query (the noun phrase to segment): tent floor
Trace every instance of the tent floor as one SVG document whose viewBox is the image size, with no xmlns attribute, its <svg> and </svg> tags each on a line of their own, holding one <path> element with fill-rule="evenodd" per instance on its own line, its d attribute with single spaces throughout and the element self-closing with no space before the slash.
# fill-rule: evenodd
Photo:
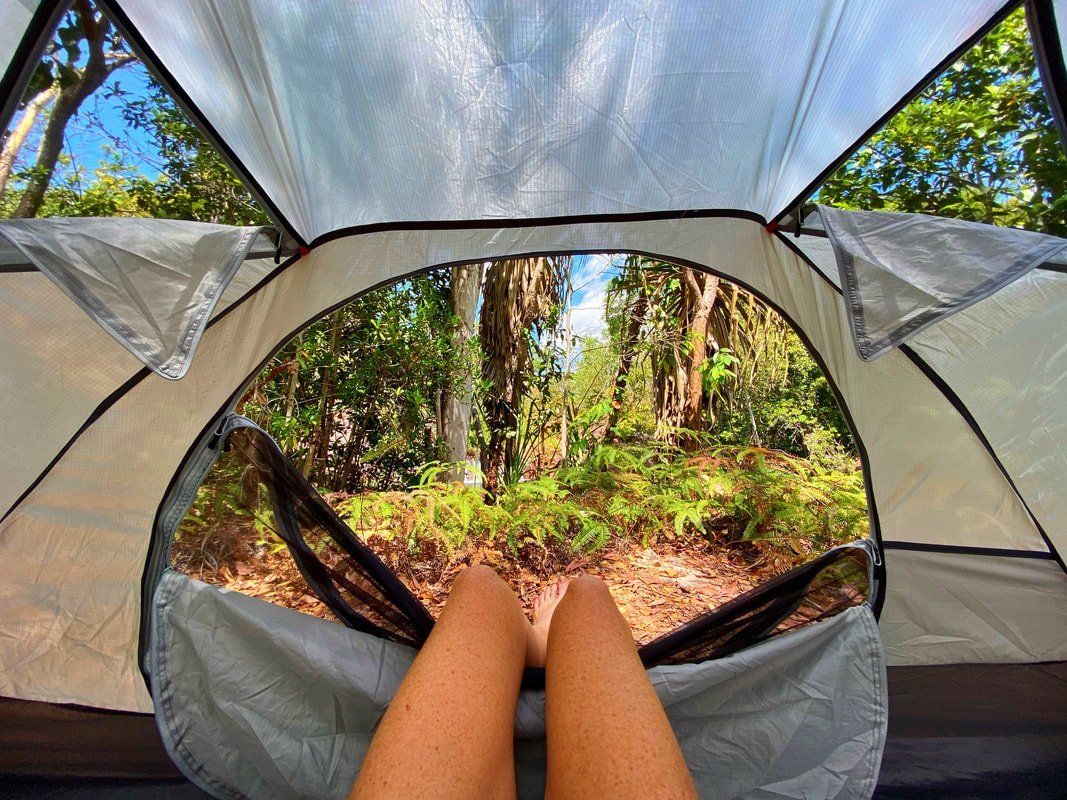
<svg viewBox="0 0 1067 800">
<path fill-rule="evenodd" d="M 876 799 L 885 800 L 937 797 L 949 800 L 966 800 L 1002 796 L 1040 800 L 1064 797 L 1067 774 L 1067 662 L 1045 664 L 900 667 L 889 669 L 890 723 Z M 165 754 L 151 715 L 112 712 L 0 698 L 0 798 L 100 799 L 199 800 L 208 796 L 182 777 Z"/>
<path fill-rule="evenodd" d="M 165 781 L 147 780 L 122 780 L 79 778 L 54 779 L 34 777 L 9 776 L 0 778 L 0 797 L 18 800 L 33 798 L 37 800 L 96 800 L 103 797 L 109 800 L 206 800 L 211 797 L 187 780 L 179 779 Z"/>
</svg>

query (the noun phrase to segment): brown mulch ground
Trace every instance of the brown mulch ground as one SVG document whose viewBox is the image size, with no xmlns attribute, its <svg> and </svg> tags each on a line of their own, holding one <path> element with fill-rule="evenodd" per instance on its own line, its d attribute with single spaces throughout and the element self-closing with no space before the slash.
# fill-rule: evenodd
<svg viewBox="0 0 1067 800">
<path fill-rule="evenodd" d="M 427 544 L 415 555 L 401 542 L 372 539 L 369 543 L 436 617 L 444 603 L 454 576 L 468 564 L 490 564 L 514 588 L 529 614 L 534 600 L 544 586 L 556 579 L 587 573 L 601 577 L 609 586 L 619 608 L 630 624 L 638 644 L 644 644 L 684 622 L 744 592 L 776 573 L 795 565 L 777 554 L 760 552 L 752 546 L 733 547 L 712 544 L 697 536 L 683 539 L 661 539 L 648 548 L 634 542 L 619 540 L 593 555 L 576 554 L 564 548 L 529 547 L 516 554 L 506 548 L 483 543 L 469 546 L 462 552 L 446 554 Z M 172 549 L 172 566 L 192 577 L 325 619 L 334 619 L 324 604 L 311 593 L 287 551 L 258 545 L 255 529 L 238 518 L 182 530 Z M 328 563 L 336 558 L 326 551 L 319 555 Z"/>
</svg>

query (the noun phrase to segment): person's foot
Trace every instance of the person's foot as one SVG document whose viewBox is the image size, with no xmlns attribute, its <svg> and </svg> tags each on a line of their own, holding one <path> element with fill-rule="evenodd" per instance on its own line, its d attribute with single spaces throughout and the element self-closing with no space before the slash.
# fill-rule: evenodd
<svg viewBox="0 0 1067 800">
<path fill-rule="evenodd" d="M 570 580 L 558 580 L 544 588 L 534 603 L 534 619 L 529 631 L 527 653 L 527 666 L 543 667 L 545 663 L 549 630 L 553 613 L 566 592 Z"/>
</svg>

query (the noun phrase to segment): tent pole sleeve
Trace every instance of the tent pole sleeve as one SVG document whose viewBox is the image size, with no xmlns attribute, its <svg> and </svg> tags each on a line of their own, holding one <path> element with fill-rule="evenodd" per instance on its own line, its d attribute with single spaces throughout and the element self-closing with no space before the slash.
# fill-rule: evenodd
<svg viewBox="0 0 1067 800">
<path fill-rule="evenodd" d="M 1058 30 L 1058 22 L 1052 0 L 1027 0 L 1026 14 L 1042 84 L 1065 149 L 1067 153 L 1067 66 L 1064 50 L 1067 42 L 1061 42 Z"/>
</svg>

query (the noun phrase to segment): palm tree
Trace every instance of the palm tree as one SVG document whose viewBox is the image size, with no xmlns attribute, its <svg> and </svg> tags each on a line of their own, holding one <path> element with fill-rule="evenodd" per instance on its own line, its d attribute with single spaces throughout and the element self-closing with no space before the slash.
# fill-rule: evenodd
<svg viewBox="0 0 1067 800">
<path fill-rule="evenodd" d="M 550 325 L 554 325 L 558 318 L 567 259 L 541 257 L 499 261 L 491 264 L 485 278 L 479 336 L 482 353 L 482 416 L 486 433 L 480 455 L 486 490 L 495 495 L 506 474 L 514 474 L 522 453 L 519 440 L 519 423 L 531 353 L 531 343 Z"/>
<path fill-rule="evenodd" d="M 650 359 L 657 438 L 674 443 L 689 444 L 685 431 L 702 431 L 719 411 L 748 396 L 759 362 L 772 351 L 779 354 L 786 339 L 777 333 L 786 325 L 780 317 L 755 296 L 708 273 L 644 257 L 630 256 L 608 287 L 624 317 L 619 324 L 619 361 L 612 394 L 612 410 L 608 422 L 608 437 L 617 423 L 631 368 L 642 355 Z M 718 371 L 711 368 L 721 360 L 732 368 Z"/>
</svg>

